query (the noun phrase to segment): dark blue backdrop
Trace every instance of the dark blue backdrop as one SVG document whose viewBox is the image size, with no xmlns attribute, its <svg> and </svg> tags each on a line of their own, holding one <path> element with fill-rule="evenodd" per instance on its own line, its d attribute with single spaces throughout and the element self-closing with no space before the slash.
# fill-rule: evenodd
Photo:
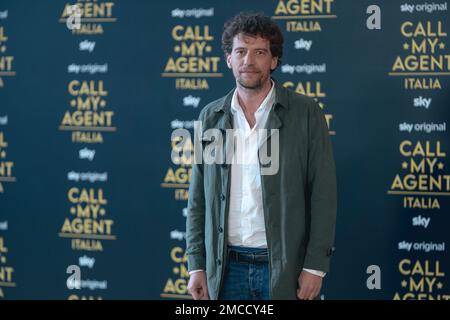
<svg viewBox="0 0 450 320">
<path fill-rule="evenodd" d="M 161 1 L 82 1 L 81 33 L 73 32 L 66 25 L 65 2 L 1 0 L 0 5 L 0 258 L 0 298 L 17 299 L 156 299 L 187 298 L 187 278 L 184 254 L 185 209 L 189 166 L 171 163 L 171 132 L 178 127 L 190 128 L 205 104 L 227 93 L 233 86 L 233 76 L 226 67 L 219 43 L 224 21 L 241 10 L 257 10 L 275 18 L 285 34 L 285 52 L 282 65 L 272 76 L 279 81 L 317 99 L 328 117 L 338 176 L 338 212 L 335 254 L 323 288 L 324 299 L 391 299 L 395 298 L 448 299 L 449 256 L 446 248 L 450 218 L 448 160 L 450 138 L 445 126 L 450 117 L 448 32 L 449 14 L 446 1 L 437 1 L 434 8 L 421 6 L 426 1 L 306 1 L 299 7 L 295 1 L 283 12 L 285 1 Z M 397 174 L 402 182 L 409 173 L 415 179 L 441 179 L 441 188 L 430 188 L 430 184 L 408 188 L 391 187 Z M 381 31 L 366 28 L 367 6 L 377 4 L 381 10 Z M 66 269 L 71 265 L 80 266 L 82 289 L 68 290 Z M 165 69 L 171 60 L 183 63 L 184 58 L 207 63 L 207 69 Z M 368 290 L 369 265 L 379 266 L 381 273 L 381 289 Z M 403 60 L 425 60 L 417 69 L 410 63 L 404 71 L 393 65 L 398 56 Z M 414 155 L 400 154 L 400 146 L 406 143 L 406 152 L 420 144 Z M 411 161 L 424 164 L 423 172 L 411 172 Z M 182 52 L 189 45 L 209 47 L 204 51 Z M 99 106 L 78 104 L 71 101 L 104 101 Z M 441 65 L 430 68 L 430 59 L 441 59 Z M 402 123 L 413 124 L 412 132 L 404 132 Z M 425 40 L 423 53 L 412 49 Z M 68 72 L 84 65 L 89 72 Z M 431 99 L 427 108 L 418 105 L 424 99 Z M 204 88 L 182 88 L 181 82 Z M 435 130 L 423 132 L 423 123 Z M 414 88 L 406 87 L 405 80 L 414 83 Z M 430 153 L 419 153 L 428 144 Z M 320 68 L 312 72 L 305 72 L 314 65 Z M 436 161 L 433 171 L 427 160 Z M 83 189 L 88 196 L 79 200 Z M 309 51 L 302 45 L 310 42 Z M 96 115 L 104 122 L 92 120 Z M 85 121 L 77 121 L 79 113 Z M 82 49 L 94 45 L 91 51 Z"/>
</svg>

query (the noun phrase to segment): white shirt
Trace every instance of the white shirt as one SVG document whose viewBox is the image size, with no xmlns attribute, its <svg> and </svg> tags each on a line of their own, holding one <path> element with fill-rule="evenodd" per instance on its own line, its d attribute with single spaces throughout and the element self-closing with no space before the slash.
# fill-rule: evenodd
<svg viewBox="0 0 450 320">
<path fill-rule="evenodd" d="M 239 103 L 238 95 L 235 89 L 231 103 L 231 111 L 233 115 L 233 126 L 238 143 L 238 150 L 234 155 L 231 170 L 230 200 L 228 220 L 228 244 L 234 246 L 257 248 L 267 248 L 267 241 L 266 237 L 259 162 L 258 153 L 259 148 L 262 141 L 261 136 L 258 132 L 258 129 L 264 129 L 268 116 L 275 101 L 275 86 L 273 80 L 271 89 L 254 114 L 256 120 L 255 125 L 251 128 Z M 325 272 L 309 269 L 302 269 L 319 276 L 324 276 Z M 191 273 L 202 270 L 195 270 L 190 272 Z"/>
<path fill-rule="evenodd" d="M 233 162 L 231 166 L 230 199 L 228 221 L 228 245 L 256 248 L 267 248 L 267 243 L 265 229 L 261 182 L 260 170 L 258 154 L 261 139 L 258 139 L 258 129 L 264 129 L 269 114 L 275 99 L 275 94 L 274 85 L 272 81 L 272 87 L 269 92 L 256 111 L 254 115 L 256 121 L 255 125 L 251 128 L 240 105 L 236 89 L 234 92 L 231 103 L 231 111 L 233 115 L 233 127 L 237 136 L 238 148 L 233 158 Z"/>
</svg>

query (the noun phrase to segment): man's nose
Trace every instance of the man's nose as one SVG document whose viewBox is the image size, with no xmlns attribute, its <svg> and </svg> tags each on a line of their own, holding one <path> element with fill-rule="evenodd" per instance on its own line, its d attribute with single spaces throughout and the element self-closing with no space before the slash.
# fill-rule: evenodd
<svg viewBox="0 0 450 320">
<path fill-rule="evenodd" d="M 248 51 L 245 56 L 244 59 L 244 64 L 247 65 L 251 65 L 253 62 L 253 54 L 249 51 Z"/>
</svg>

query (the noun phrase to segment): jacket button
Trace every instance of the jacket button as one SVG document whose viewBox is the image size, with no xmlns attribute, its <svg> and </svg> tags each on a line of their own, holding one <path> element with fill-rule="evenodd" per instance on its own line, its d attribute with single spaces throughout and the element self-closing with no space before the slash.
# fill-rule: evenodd
<svg viewBox="0 0 450 320">
<path fill-rule="evenodd" d="M 219 259 L 217 259 L 217 265 L 220 266 L 221 264 L 221 260 Z"/>
<path fill-rule="evenodd" d="M 222 233 L 223 232 L 223 228 L 221 227 L 218 228 L 219 233 Z"/>
<path fill-rule="evenodd" d="M 224 201 L 225 199 L 225 195 L 223 194 L 221 194 L 221 200 Z"/>
<path fill-rule="evenodd" d="M 330 247 L 332 248 L 329 248 L 327 252 L 327 256 L 331 256 L 334 252 L 336 250 L 335 247 Z"/>
</svg>

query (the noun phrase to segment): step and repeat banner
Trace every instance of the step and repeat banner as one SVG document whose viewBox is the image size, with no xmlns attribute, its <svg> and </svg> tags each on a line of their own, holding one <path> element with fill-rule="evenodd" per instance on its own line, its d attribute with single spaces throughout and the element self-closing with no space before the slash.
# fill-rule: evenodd
<svg viewBox="0 0 450 320">
<path fill-rule="evenodd" d="M 336 160 L 338 187 L 336 250 L 322 293 L 323 299 L 450 299 L 450 257 L 448 253 L 450 222 L 450 141 L 446 123 L 450 120 L 450 9 L 447 1 L 284 0 L 174 1 L 117 0 L 51 1 L 0 0 L 0 299 L 188 299 L 187 287 L 188 277 L 185 253 L 185 219 L 191 168 L 191 158 L 170 159 L 172 151 L 177 151 L 177 141 L 170 140 L 172 131 L 181 127 L 193 131 L 193 122 L 206 104 L 224 95 L 234 87 L 234 79 L 225 62 L 220 42 L 224 22 L 241 10 L 260 11 L 273 18 L 283 30 L 285 42 L 282 64 L 272 76 L 296 93 L 314 97 L 325 112 Z"/>
</svg>

